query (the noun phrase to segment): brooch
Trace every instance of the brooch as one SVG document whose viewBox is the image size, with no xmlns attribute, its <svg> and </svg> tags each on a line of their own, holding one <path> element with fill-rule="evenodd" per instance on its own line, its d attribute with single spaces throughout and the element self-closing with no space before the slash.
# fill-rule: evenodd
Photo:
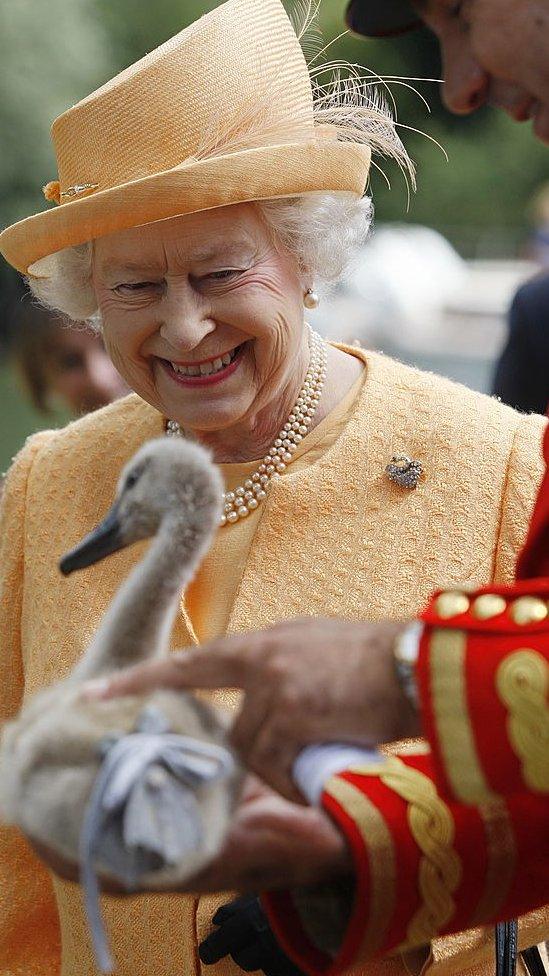
<svg viewBox="0 0 549 976">
<path fill-rule="evenodd" d="M 385 470 L 390 480 L 401 487 L 409 489 L 415 489 L 423 472 L 423 467 L 420 461 L 412 459 L 405 455 L 394 455 Z"/>
</svg>

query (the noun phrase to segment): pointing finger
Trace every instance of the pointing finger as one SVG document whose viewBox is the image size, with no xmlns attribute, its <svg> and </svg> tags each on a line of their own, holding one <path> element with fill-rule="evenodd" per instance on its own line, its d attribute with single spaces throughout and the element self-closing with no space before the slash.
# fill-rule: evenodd
<svg viewBox="0 0 549 976">
<path fill-rule="evenodd" d="M 177 654 L 160 661 L 156 660 L 127 669 L 101 679 L 84 683 L 81 696 L 86 700 L 106 700 L 117 697 L 146 693 L 159 688 L 181 689 L 204 688 L 212 689 L 230 687 L 245 688 L 252 669 L 252 662 L 240 654 L 237 647 L 231 647 L 230 651 L 219 652 L 212 647 Z"/>
</svg>

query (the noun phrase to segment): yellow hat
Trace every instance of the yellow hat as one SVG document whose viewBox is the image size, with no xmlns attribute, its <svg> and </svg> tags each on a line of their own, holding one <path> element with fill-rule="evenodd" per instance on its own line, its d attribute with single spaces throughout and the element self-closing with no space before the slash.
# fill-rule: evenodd
<svg viewBox="0 0 549 976">
<path fill-rule="evenodd" d="M 22 273 L 41 273 L 34 263 L 55 252 L 119 230 L 175 216 L 245 201 L 297 195 L 313 191 L 348 191 L 361 196 L 365 189 L 371 156 L 369 145 L 343 140 L 337 126 L 319 124 L 314 114 L 311 78 L 300 43 L 280 0 L 228 0 L 117 76 L 57 118 L 51 127 L 60 178 L 44 187 L 45 196 L 59 205 L 11 225 L 0 236 L 0 253 Z"/>
</svg>

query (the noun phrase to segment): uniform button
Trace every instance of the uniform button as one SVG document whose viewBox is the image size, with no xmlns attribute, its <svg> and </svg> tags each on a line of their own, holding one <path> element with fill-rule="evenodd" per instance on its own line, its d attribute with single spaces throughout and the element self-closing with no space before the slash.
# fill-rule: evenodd
<svg viewBox="0 0 549 976">
<path fill-rule="evenodd" d="M 463 593 L 458 591 L 447 591 L 439 595 L 435 601 L 435 610 L 440 618 L 446 619 L 466 613 L 469 608 L 470 604 L 469 598 Z"/>
<path fill-rule="evenodd" d="M 547 605 L 540 598 L 529 596 L 525 596 L 519 598 L 512 603 L 510 607 L 510 614 L 515 624 L 524 625 L 541 622 L 546 619 L 549 613 Z"/>
<path fill-rule="evenodd" d="M 504 598 L 495 594 L 483 594 L 476 598 L 473 603 L 471 611 L 473 616 L 480 620 L 487 620 L 492 618 L 501 614 L 506 610 L 507 604 Z"/>
</svg>

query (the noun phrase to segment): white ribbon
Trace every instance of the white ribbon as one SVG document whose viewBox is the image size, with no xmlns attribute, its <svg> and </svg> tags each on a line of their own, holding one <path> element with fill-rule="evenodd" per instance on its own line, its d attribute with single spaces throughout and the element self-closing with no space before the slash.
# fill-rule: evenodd
<svg viewBox="0 0 549 976">
<path fill-rule="evenodd" d="M 136 731 L 102 742 L 103 758 L 84 816 L 80 837 L 80 879 L 84 892 L 85 907 L 98 969 L 104 973 L 113 973 L 114 965 L 100 909 L 97 869 L 99 864 L 130 891 L 138 886 L 141 875 L 179 864 L 189 852 L 196 849 L 202 838 L 202 826 L 195 791 L 198 786 L 224 781 L 234 773 L 235 763 L 229 751 L 223 747 L 165 731 L 168 727 L 163 715 L 157 709 L 149 708 L 142 713 Z"/>
</svg>

